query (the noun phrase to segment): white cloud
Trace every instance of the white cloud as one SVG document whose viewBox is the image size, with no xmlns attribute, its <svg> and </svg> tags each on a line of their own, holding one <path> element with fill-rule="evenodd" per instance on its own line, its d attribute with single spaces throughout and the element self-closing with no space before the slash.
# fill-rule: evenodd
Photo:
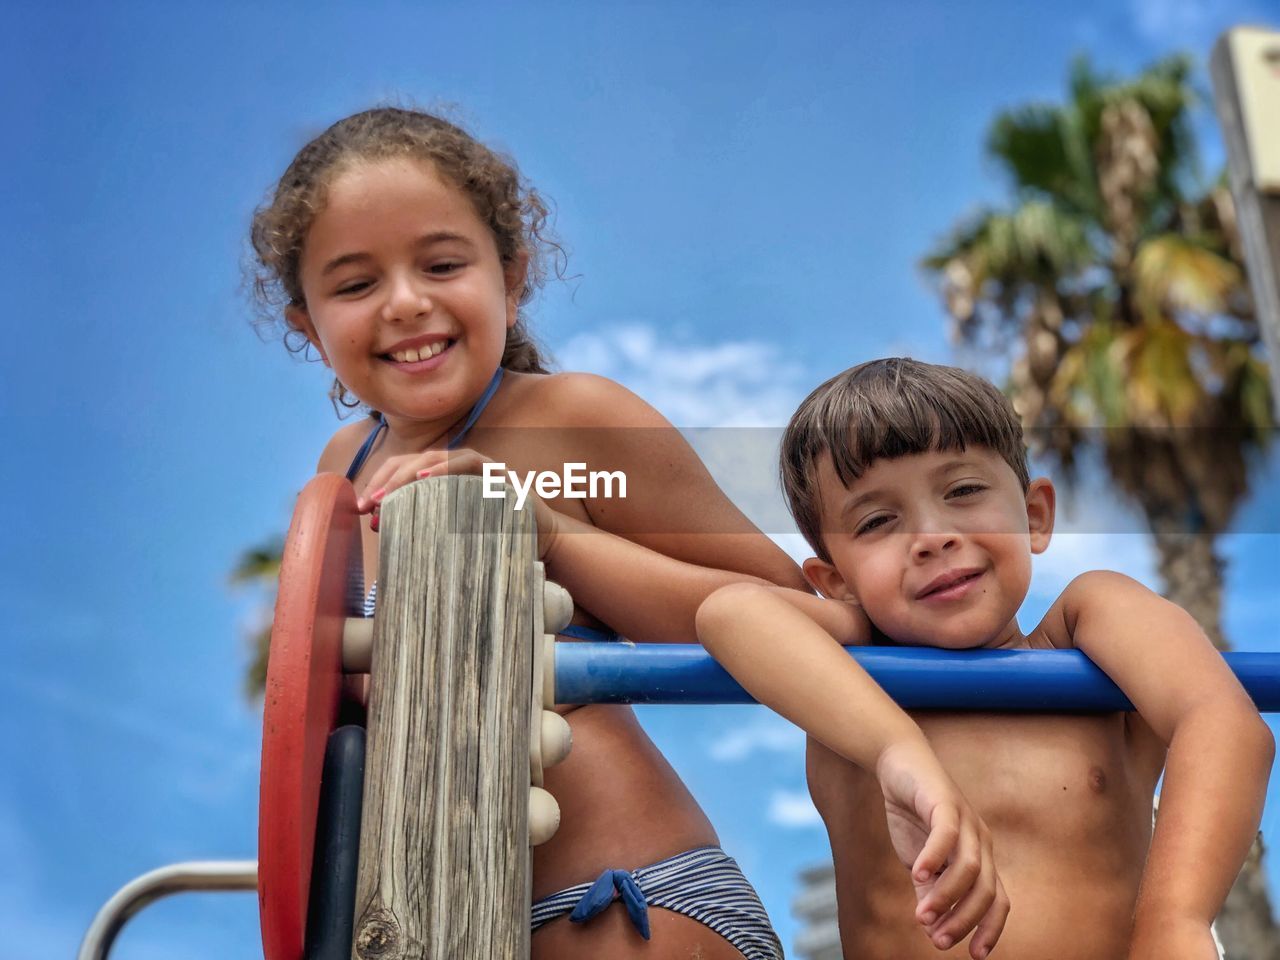
<svg viewBox="0 0 1280 960">
<path fill-rule="evenodd" d="M 803 366 L 774 345 L 760 341 L 731 341 L 700 343 L 665 335 L 646 323 L 631 323 L 577 336 L 555 352 L 564 369 L 591 371 L 618 381 L 648 401 L 679 427 L 779 426 L 785 423 L 806 392 Z"/>
<path fill-rule="evenodd" d="M 776 790 L 771 794 L 767 816 L 770 823 L 786 829 L 796 829 L 821 826 L 822 821 L 807 791 Z"/>
<path fill-rule="evenodd" d="M 707 752 L 712 759 L 722 762 L 741 761 L 758 752 L 800 752 L 804 750 L 805 738 L 804 733 L 792 724 L 774 714 L 767 714 L 748 725 L 738 727 L 725 732 L 710 743 Z"/>
</svg>

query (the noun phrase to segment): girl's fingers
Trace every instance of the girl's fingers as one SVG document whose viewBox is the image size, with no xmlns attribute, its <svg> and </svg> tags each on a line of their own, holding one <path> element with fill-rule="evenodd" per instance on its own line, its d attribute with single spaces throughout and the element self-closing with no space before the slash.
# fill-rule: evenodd
<svg viewBox="0 0 1280 960">
<path fill-rule="evenodd" d="M 359 512 L 367 514 L 385 495 L 387 481 L 391 475 L 391 470 L 388 469 L 389 464 L 383 464 L 370 476 L 357 496 L 357 507 Z"/>
<path fill-rule="evenodd" d="M 392 491 L 414 480 L 423 469 L 430 469 L 450 455 L 448 451 L 428 451 L 418 454 L 412 454 L 389 458 L 366 480 L 357 498 L 358 512 L 368 513 Z"/>
<path fill-rule="evenodd" d="M 460 450 L 454 452 L 446 458 L 441 459 L 430 465 L 417 471 L 415 475 L 419 479 L 428 476 L 463 475 L 478 474 L 482 472 L 484 462 L 489 462 L 488 458 L 482 456 L 471 450 Z"/>
<path fill-rule="evenodd" d="M 369 513 L 393 491 L 416 480 L 431 476 L 474 474 L 481 473 L 487 458 L 469 449 L 461 449 L 453 451 L 436 450 L 390 458 L 381 465 L 365 483 L 357 498 L 357 508 L 360 513 Z"/>
</svg>

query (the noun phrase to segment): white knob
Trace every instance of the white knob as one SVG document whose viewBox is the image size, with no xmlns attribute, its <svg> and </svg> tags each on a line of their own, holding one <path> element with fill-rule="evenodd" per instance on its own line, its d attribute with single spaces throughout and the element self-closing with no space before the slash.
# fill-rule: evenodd
<svg viewBox="0 0 1280 960">
<path fill-rule="evenodd" d="M 558 584 L 546 580 L 543 585 L 543 601 L 544 629 L 552 634 L 557 633 L 570 623 L 573 613 L 573 602 L 568 592 Z"/>
<path fill-rule="evenodd" d="M 545 709 L 541 714 L 540 738 L 541 744 L 541 761 L 544 768 L 553 766 L 562 761 L 570 751 L 572 743 L 572 736 L 570 726 L 561 714 Z"/>
<path fill-rule="evenodd" d="M 548 791 L 539 787 L 531 787 L 529 795 L 529 823 L 530 845 L 535 846 L 543 844 L 552 838 L 557 830 L 560 822 L 560 811 L 557 801 Z"/>
</svg>

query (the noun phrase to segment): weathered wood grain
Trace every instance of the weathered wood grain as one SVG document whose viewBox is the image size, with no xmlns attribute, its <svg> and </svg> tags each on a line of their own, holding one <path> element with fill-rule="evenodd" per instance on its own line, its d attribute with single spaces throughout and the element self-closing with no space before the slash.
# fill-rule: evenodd
<svg viewBox="0 0 1280 960">
<path fill-rule="evenodd" d="M 479 477 L 451 477 L 420 481 L 391 494 L 382 505 L 378 611 L 375 625 L 365 790 L 356 903 L 356 935 L 352 955 L 360 960 L 427 958 L 434 960 L 527 960 L 529 949 L 528 795 L 536 539 L 532 511 L 515 512 L 513 494 L 506 500 L 482 498 Z"/>
</svg>

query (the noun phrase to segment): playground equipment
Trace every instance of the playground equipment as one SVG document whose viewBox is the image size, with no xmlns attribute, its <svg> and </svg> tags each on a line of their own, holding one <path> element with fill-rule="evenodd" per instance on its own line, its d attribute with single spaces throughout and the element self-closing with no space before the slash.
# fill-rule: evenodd
<svg viewBox="0 0 1280 960">
<path fill-rule="evenodd" d="M 1228 156 L 1228 174 L 1258 319 L 1269 354 L 1275 405 L 1280 420 L 1280 32 L 1242 26 L 1226 31 L 1215 44 L 1210 62 L 1217 114 L 1224 133 Z"/>
<path fill-rule="evenodd" d="M 750 697 L 697 645 L 551 642 L 573 613 L 567 593 L 542 579 L 531 512 L 516 511 L 512 501 L 481 498 L 479 477 L 451 477 L 417 482 L 389 496 L 382 507 L 379 611 L 373 621 L 348 616 L 361 607 L 363 587 L 355 496 L 350 484 L 337 475 L 320 475 L 300 495 L 284 551 L 266 690 L 259 823 L 259 861 L 197 862 L 164 867 L 129 882 L 100 910 L 82 944 L 79 960 L 103 960 L 126 919 L 155 899 L 184 890 L 258 890 L 265 960 L 385 960 L 399 956 L 527 958 L 529 950 L 529 848 L 551 836 L 559 819 L 555 801 L 541 788 L 542 770 L 568 753 L 567 724 L 543 708 L 554 703 L 751 703 Z M 850 652 L 902 705 L 915 708 L 1108 711 L 1132 709 L 1120 690 L 1078 651 L 953 652 L 934 649 L 851 648 Z M 1261 710 L 1280 711 L 1280 675 L 1274 654 L 1236 654 L 1226 657 Z M 370 674 L 367 726 L 340 724 L 343 714 L 363 712 L 344 696 L 347 678 Z"/>
</svg>

